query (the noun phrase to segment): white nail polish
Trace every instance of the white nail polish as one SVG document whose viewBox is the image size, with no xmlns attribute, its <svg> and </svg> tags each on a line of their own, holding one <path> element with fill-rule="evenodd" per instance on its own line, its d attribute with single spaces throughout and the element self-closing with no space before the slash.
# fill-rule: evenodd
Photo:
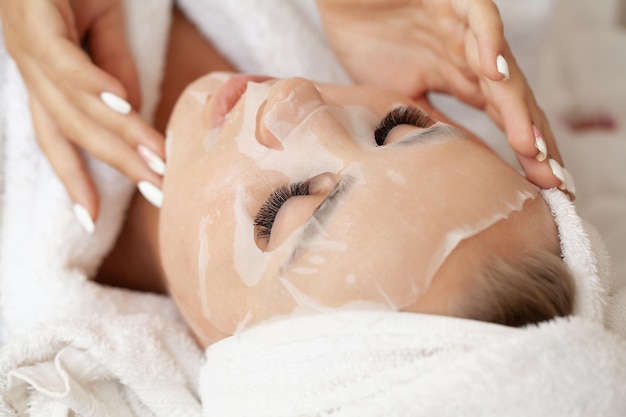
<svg viewBox="0 0 626 417">
<path fill-rule="evenodd" d="M 162 205 L 163 195 L 161 190 L 151 183 L 146 181 L 142 181 L 138 183 L 138 188 L 141 193 L 146 199 L 157 208 L 161 208 Z"/>
<path fill-rule="evenodd" d="M 535 140 L 535 147 L 538 152 L 535 156 L 535 159 L 540 162 L 544 161 L 547 156 L 547 146 L 542 134 L 536 126 L 532 124 L 532 129 Z"/>
<path fill-rule="evenodd" d="M 74 204 L 73 207 L 74 214 L 79 223 L 82 227 L 88 234 L 92 234 L 95 230 L 95 226 L 94 222 L 86 208 L 79 204 Z"/>
<path fill-rule="evenodd" d="M 554 176 L 561 181 L 561 184 L 557 187 L 562 190 L 566 190 L 567 188 L 566 180 L 565 176 L 564 169 L 556 160 L 550 158 L 549 160 L 549 164 L 551 169 Z"/>
<path fill-rule="evenodd" d="M 575 182 L 570 172 L 565 168 L 563 168 L 563 170 L 565 178 L 565 182 L 567 187 L 567 191 L 575 198 L 576 194 L 576 189 Z"/>
<path fill-rule="evenodd" d="M 100 96 L 103 102 L 111 109 L 115 111 L 120 114 L 124 115 L 129 114 L 132 109 L 131 105 L 126 101 L 120 97 L 112 93 L 108 92 L 104 92 L 100 94 Z"/>
<path fill-rule="evenodd" d="M 143 145 L 138 145 L 137 149 L 140 155 L 144 160 L 152 171 L 161 176 L 165 175 L 165 164 L 163 160 L 159 156 L 149 149 Z"/>
<path fill-rule="evenodd" d="M 510 76 L 509 73 L 509 68 L 508 64 L 506 60 L 502 55 L 498 55 L 496 61 L 497 68 L 498 72 L 504 76 L 504 81 L 508 80 Z"/>
<path fill-rule="evenodd" d="M 535 146 L 538 151 L 539 152 L 535 155 L 535 159 L 540 162 L 544 161 L 546 159 L 547 155 L 547 146 L 545 142 L 542 138 L 536 136 L 535 141 Z"/>
</svg>

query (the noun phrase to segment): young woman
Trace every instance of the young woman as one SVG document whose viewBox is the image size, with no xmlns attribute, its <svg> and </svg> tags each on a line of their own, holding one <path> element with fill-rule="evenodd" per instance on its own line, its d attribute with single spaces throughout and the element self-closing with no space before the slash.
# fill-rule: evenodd
<svg viewBox="0 0 626 417">
<path fill-rule="evenodd" d="M 327 85 L 299 78 L 284 80 L 220 72 L 203 77 L 189 85 L 178 101 L 167 131 L 167 166 L 162 195 L 156 189 L 152 203 L 162 207 L 160 213 L 142 198 L 135 198 L 123 234 L 99 273 L 102 281 L 135 288 L 169 290 L 199 340 L 204 346 L 255 323 L 304 311 L 343 308 L 382 308 L 467 317 L 515 325 L 521 325 L 571 313 L 573 301 L 572 281 L 561 261 L 557 229 L 539 190 L 469 133 L 435 119 L 404 96 L 368 87 Z M 170 65 L 164 86 L 180 86 L 181 71 L 209 63 L 185 62 L 184 48 L 170 48 Z M 165 89 L 160 114 L 169 114 L 167 100 L 179 96 Z M 202 56 L 212 56 L 210 44 Z"/>
<path fill-rule="evenodd" d="M 199 340 L 205 345 L 252 324 L 304 311 L 343 308 L 381 308 L 473 318 L 518 326 L 571 313 L 573 303 L 572 281 L 561 260 L 558 234 L 549 209 L 536 187 L 500 159 L 481 142 L 460 129 L 431 118 L 408 99 L 393 93 L 365 87 L 327 85 L 302 79 L 275 80 L 262 77 L 219 73 L 206 76 L 189 86 L 178 103 L 170 122 L 167 137 L 168 160 L 159 225 L 159 254 L 167 287 Z M 155 217 L 139 216 L 147 230 L 157 228 Z"/>
<path fill-rule="evenodd" d="M 98 271 L 99 281 L 144 290 L 169 290 L 201 344 L 205 346 L 246 326 L 302 311 L 344 308 L 381 308 L 467 317 L 518 325 L 570 313 L 573 295 L 568 275 L 559 258 L 559 241 L 552 217 L 537 188 L 464 131 L 438 121 L 440 117 L 422 100 L 419 105 L 402 95 L 365 87 L 338 87 L 297 78 L 278 81 L 261 77 L 220 73 L 207 76 L 188 87 L 171 119 L 168 113 L 183 86 L 202 73 L 231 67 L 178 12 L 172 22 L 166 72 L 156 126 L 169 119 L 167 167 L 161 195 L 159 177 L 139 188 L 161 212 L 135 197 L 123 230 L 112 251 Z M 108 114 L 122 124 L 125 116 Z"/>
<path fill-rule="evenodd" d="M 109 0 L 15 2 L 10 0 L 0 0 L 3 33 L 7 49 L 17 64 L 29 91 L 31 112 L 39 143 L 71 197 L 78 218 L 90 231 L 99 214 L 98 194 L 78 150 L 82 149 L 113 166 L 140 186 L 141 191 L 150 192 L 151 186 L 159 188 L 165 160 L 162 134 L 139 115 L 139 79 L 126 38 L 124 11 L 133 1 Z M 300 2 L 296 7 L 318 8 L 326 32 L 312 35 L 327 38 L 336 56 L 354 82 L 382 87 L 416 99 L 422 98 L 430 91 L 448 92 L 461 100 L 486 111 L 499 126 L 504 129 L 526 175 L 534 183 L 544 188 L 557 186 L 573 188 L 573 181 L 564 168 L 546 118 L 536 102 L 504 39 L 502 23 L 496 6 L 492 0 L 390 2 L 386 0 L 313 0 Z M 196 77 L 209 71 L 202 63 L 210 62 L 210 67 L 221 66 L 214 53 L 206 55 L 200 50 L 205 42 L 190 24 L 180 23 L 181 18 L 175 16 L 170 52 L 177 60 L 186 54 L 194 58 L 178 69 L 187 76 L 199 69 Z M 190 0 L 178 0 L 175 5 L 187 10 L 191 20 L 202 5 L 216 9 L 203 19 L 219 14 L 219 8 L 231 9 L 232 5 Z M 266 4 L 267 11 L 295 7 L 278 2 Z M 175 98 L 186 81 L 185 77 L 170 81 L 180 84 L 178 89 L 170 87 Z M 160 0 L 163 7 L 174 7 L 173 0 Z M 210 25 L 221 29 L 224 22 L 217 19 Z M 226 25 L 219 32 L 231 30 L 237 25 Z M 254 6 L 240 3 L 243 12 Z M 230 38 L 239 38 L 235 30 Z"/>
</svg>

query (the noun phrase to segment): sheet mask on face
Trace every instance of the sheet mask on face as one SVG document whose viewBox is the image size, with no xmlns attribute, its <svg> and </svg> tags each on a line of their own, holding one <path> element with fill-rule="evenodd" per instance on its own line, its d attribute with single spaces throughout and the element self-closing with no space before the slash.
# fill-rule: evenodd
<svg viewBox="0 0 626 417">
<path fill-rule="evenodd" d="M 205 126 L 200 138 L 212 133 L 215 142 L 202 166 L 212 166 L 218 174 L 205 176 L 202 202 L 197 218 L 198 248 L 197 257 L 198 293 L 204 319 L 221 332 L 231 334 L 245 327 L 275 317 L 304 312 L 360 306 L 399 310 L 413 304 L 428 288 L 437 271 L 461 241 L 477 234 L 522 208 L 527 200 L 538 197 L 538 190 L 497 157 L 466 138 L 463 131 L 438 123 L 427 129 L 412 129 L 403 139 L 378 147 L 371 138 L 384 113 L 397 106 L 397 99 L 384 101 L 376 111 L 356 100 L 345 100 L 332 89 L 303 81 L 278 94 L 279 84 L 249 82 L 246 91 L 218 129 Z M 274 243 L 283 218 L 295 215 L 292 203 L 304 196 L 289 197 L 278 210 L 267 248 L 260 248 L 254 236 L 255 215 L 269 194 L 281 185 L 308 181 L 320 175 L 336 179 L 322 201 L 310 210 L 316 212 L 292 229 L 284 240 Z M 202 111 L 187 108 L 188 120 Z M 184 127 L 191 133 L 197 124 Z M 220 196 L 222 203 L 216 203 L 214 196 Z"/>
<path fill-rule="evenodd" d="M 304 100 L 292 90 L 287 100 L 277 103 L 264 114 L 262 123 L 276 140 L 269 143 L 260 143 L 256 125 L 257 113 L 267 98 L 271 88 L 269 85 L 249 82 L 245 95 L 245 103 L 242 128 L 236 138 L 239 150 L 244 155 L 248 156 L 260 170 L 275 170 L 286 176 L 291 183 L 303 179 L 303 170 L 309 171 L 310 178 L 317 173 L 330 172 L 337 172 L 344 167 L 343 161 L 335 156 L 322 146 L 318 137 L 309 129 L 308 120 L 318 112 L 324 110 L 323 103 L 315 98 Z M 300 162 L 302 153 L 308 155 L 311 161 L 305 169 Z M 300 110 L 292 111 L 290 115 L 285 115 L 290 106 Z M 294 138 L 297 143 L 293 146 L 287 143 L 290 138 Z"/>
</svg>

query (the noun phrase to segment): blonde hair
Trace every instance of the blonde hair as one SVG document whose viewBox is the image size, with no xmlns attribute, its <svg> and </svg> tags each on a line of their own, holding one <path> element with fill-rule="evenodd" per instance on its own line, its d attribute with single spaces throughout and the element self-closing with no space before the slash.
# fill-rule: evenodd
<svg viewBox="0 0 626 417">
<path fill-rule="evenodd" d="M 516 261 L 510 261 L 498 256 L 491 255 L 483 265 L 482 272 L 483 276 L 477 280 L 479 284 L 466 300 L 467 304 L 463 305 L 464 317 L 511 326 L 522 326 L 572 314 L 575 294 L 575 287 L 573 278 L 557 251 L 533 251 L 521 254 Z"/>
</svg>

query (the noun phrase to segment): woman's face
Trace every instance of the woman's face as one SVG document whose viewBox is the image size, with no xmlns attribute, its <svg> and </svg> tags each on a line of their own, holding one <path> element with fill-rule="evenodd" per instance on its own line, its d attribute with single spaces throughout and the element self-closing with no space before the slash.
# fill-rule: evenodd
<svg viewBox="0 0 626 417">
<path fill-rule="evenodd" d="M 221 73 L 207 76 L 190 85 L 178 102 L 168 127 L 168 162 L 160 221 L 160 240 L 162 260 L 172 294 L 195 333 L 205 345 L 256 322 L 303 311 L 376 305 L 380 307 L 444 313 L 451 300 L 470 282 L 475 267 L 457 254 L 463 248 L 474 260 L 495 250 L 518 250 L 537 237 L 524 230 L 555 230 L 548 209 L 526 209 L 543 204 L 536 188 L 477 141 L 468 138 L 462 130 L 432 120 L 415 109 L 412 101 L 394 94 L 370 88 L 313 83 L 303 79 L 273 80 Z M 488 229 L 496 230 L 499 249 L 481 245 L 475 238 Z M 515 237 L 510 227 L 491 228 L 498 221 L 518 217 Z"/>
</svg>

